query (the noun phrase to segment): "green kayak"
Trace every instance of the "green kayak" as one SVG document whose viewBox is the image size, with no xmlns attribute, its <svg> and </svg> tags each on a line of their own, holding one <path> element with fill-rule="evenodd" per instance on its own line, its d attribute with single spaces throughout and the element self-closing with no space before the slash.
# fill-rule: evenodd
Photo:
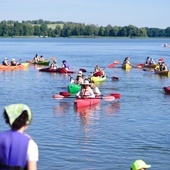
<svg viewBox="0 0 170 170">
<path fill-rule="evenodd" d="M 49 66 L 50 62 L 49 60 L 39 61 L 37 62 L 30 60 L 25 61 L 31 64 L 40 65 Z"/>
<path fill-rule="evenodd" d="M 75 94 L 79 92 L 81 88 L 81 86 L 77 84 L 73 83 L 68 85 L 68 90 L 71 94 Z"/>
</svg>

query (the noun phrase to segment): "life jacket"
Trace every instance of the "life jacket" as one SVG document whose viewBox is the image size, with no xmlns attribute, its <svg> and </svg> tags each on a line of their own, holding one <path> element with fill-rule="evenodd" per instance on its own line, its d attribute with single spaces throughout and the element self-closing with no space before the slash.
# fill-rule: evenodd
<svg viewBox="0 0 170 170">
<path fill-rule="evenodd" d="M 28 145 L 30 138 L 24 134 L 16 131 L 11 130 L 4 132 L 0 133 L 0 169 L 11 170 L 16 168 L 17 167 L 19 169 L 24 169 L 25 166 L 26 168 L 27 162 L 27 153 Z"/>
<path fill-rule="evenodd" d="M 70 68 L 69 64 L 65 63 L 63 64 L 64 66 L 64 68 L 68 68 L 69 69 Z"/>
<path fill-rule="evenodd" d="M 16 66 L 18 64 L 14 61 L 11 61 L 11 66 Z"/>
<path fill-rule="evenodd" d="M 3 65 L 7 66 L 8 65 L 7 62 L 3 61 L 2 64 Z"/>
</svg>

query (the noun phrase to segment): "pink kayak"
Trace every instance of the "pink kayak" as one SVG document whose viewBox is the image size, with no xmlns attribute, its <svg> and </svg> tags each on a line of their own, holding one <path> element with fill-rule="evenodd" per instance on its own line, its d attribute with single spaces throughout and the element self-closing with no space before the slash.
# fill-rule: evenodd
<svg viewBox="0 0 170 170">
<path fill-rule="evenodd" d="M 101 99 L 102 98 L 86 98 L 82 99 L 75 99 L 74 102 L 75 106 L 78 107 L 82 107 L 91 106 L 99 103 Z"/>
</svg>

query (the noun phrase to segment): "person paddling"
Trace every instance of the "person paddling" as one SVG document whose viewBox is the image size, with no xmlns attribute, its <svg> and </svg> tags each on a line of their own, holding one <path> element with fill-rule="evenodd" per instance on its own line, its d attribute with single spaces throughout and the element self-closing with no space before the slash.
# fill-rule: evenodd
<svg viewBox="0 0 170 170">
<path fill-rule="evenodd" d="M 17 63 L 13 57 L 11 60 L 11 66 L 15 66 L 20 65 L 22 64 L 18 62 Z"/>
<path fill-rule="evenodd" d="M 57 60 L 53 60 L 53 62 L 50 66 L 49 68 L 52 69 L 57 69 L 58 67 Z"/>
<path fill-rule="evenodd" d="M 5 131 L 0 133 L 0 169 L 5 170 L 25 170 L 23 169 L 32 170 L 37 170 L 37 164 L 39 152 L 38 151 L 38 146 L 35 142 L 29 135 L 24 133 L 30 124 L 32 119 L 32 114 L 30 109 L 27 105 L 23 104 L 12 104 L 7 106 L 6 107 L 5 105 L 3 114 L 4 116 L 5 122 L 10 126 L 10 130 Z"/>
<path fill-rule="evenodd" d="M 2 65 L 7 66 L 9 66 L 10 65 L 8 61 L 8 58 L 4 58 L 3 63 L 2 61 Z"/>
<path fill-rule="evenodd" d="M 95 95 L 92 89 L 91 89 L 89 81 L 86 79 L 85 79 L 82 85 L 82 86 L 81 90 L 75 95 L 79 98 L 94 98 L 95 96 Z"/>
<path fill-rule="evenodd" d="M 70 66 L 69 65 L 66 61 L 67 60 L 63 60 L 62 63 L 62 68 L 66 68 L 64 69 L 69 70 Z"/>
<path fill-rule="evenodd" d="M 122 65 L 129 64 L 127 65 L 131 65 L 130 60 L 130 58 L 128 57 L 126 57 L 123 62 Z"/>
<path fill-rule="evenodd" d="M 93 93 L 95 94 L 95 98 L 96 97 L 101 95 L 101 93 L 99 89 L 95 84 L 94 81 L 90 81 L 90 86 L 93 91 Z"/>
<path fill-rule="evenodd" d="M 71 75 L 70 78 L 70 83 L 72 84 L 73 83 L 81 85 L 84 81 L 82 71 L 79 71 L 75 80 Z"/>
</svg>

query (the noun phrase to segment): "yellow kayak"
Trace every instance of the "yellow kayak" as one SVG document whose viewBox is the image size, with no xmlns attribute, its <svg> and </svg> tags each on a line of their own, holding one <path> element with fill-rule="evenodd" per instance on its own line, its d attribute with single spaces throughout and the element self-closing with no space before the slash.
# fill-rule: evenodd
<svg viewBox="0 0 170 170">
<path fill-rule="evenodd" d="M 92 75 L 91 80 L 95 82 L 93 83 L 98 83 L 106 81 L 106 76 L 97 77 L 93 76 Z"/>
<path fill-rule="evenodd" d="M 122 69 L 128 70 L 132 68 L 132 66 L 128 64 L 124 64 L 123 66 L 122 64 Z"/>
</svg>

